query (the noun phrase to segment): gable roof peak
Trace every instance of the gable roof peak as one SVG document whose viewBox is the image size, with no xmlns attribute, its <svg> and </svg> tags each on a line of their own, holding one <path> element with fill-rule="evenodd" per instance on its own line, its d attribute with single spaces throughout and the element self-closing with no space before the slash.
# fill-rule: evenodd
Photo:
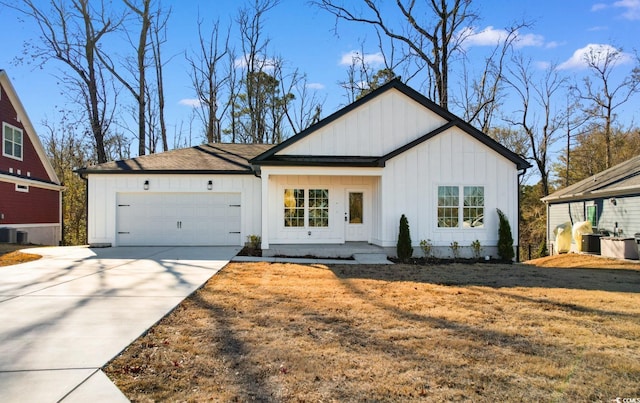
<svg viewBox="0 0 640 403">
<path fill-rule="evenodd" d="M 59 185 L 61 183 L 48 157 L 40 139 L 12 83 L 7 73 L 4 69 L 0 69 L 0 87 L 4 88 L 9 100 L 16 112 L 20 121 L 24 127 L 26 134 L 30 140 L 51 182 Z"/>
<path fill-rule="evenodd" d="M 276 154 L 286 148 L 328 125 L 354 110 L 391 90 L 395 90 L 435 114 L 441 117 L 445 122 L 442 126 L 428 133 L 406 145 L 386 155 L 377 156 L 381 164 L 393 157 L 447 129 L 456 126 L 468 134 L 480 141 L 517 165 L 518 169 L 525 170 L 531 166 L 524 158 L 508 149 L 501 144 L 459 117 L 434 102 L 419 92 L 402 82 L 401 77 L 396 77 L 383 85 L 350 104 L 337 111 L 267 151 L 249 161 L 254 165 L 266 165 L 277 161 Z"/>
</svg>

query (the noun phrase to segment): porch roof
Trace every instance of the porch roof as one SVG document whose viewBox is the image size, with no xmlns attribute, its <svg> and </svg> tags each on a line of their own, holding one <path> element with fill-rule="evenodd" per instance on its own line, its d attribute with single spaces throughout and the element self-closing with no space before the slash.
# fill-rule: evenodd
<svg viewBox="0 0 640 403">
<path fill-rule="evenodd" d="M 381 157 L 357 156 L 315 156 L 293 155 L 276 155 L 267 160 L 261 162 L 260 165 L 267 166 L 312 166 L 335 167 L 383 167 L 384 163 Z"/>
</svg>

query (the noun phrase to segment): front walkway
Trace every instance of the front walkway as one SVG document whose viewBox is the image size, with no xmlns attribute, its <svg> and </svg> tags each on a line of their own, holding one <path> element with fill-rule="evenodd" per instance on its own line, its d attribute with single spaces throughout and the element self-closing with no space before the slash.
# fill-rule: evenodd
<svg viewBox="0 0 640 403">
<path fill-rule="evenodd" d="M 30 250 L 45 257 L 40 260 L 14 266 L 0 268 L 0 402 L 115 402 L 127 400 L 100 369 L 221 269 L 240 249 L 231 247 L 125 247 L 101 249 L 92 249 L 84 247 L 55 247 Z"/>
</svg>

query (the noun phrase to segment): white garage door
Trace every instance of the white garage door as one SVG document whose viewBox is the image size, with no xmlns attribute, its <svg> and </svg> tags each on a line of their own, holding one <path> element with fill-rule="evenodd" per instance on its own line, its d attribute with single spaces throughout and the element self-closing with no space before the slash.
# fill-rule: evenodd
<svg viewBox="0 0 640 403">
<path fill-rule="evenodd" d="M 117 244 L 121 246 L 132 246 L 225 245 L 240 246 L 240 193 L 119 193 L 117 197 Z"/>
</svg>

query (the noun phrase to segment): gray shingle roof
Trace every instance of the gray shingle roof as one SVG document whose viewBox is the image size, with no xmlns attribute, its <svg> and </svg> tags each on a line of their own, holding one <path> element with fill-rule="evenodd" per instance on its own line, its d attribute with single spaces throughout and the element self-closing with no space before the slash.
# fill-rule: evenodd
<svg viewBox="0 0 640 403">
<path fill-rule="evenodd" d="M 146 173 L 230 173 L 249 174 L 253 173 L 249 160 L 270 149 L 274 145 L 260 144 L 230 144 L 210 143 L 189 148 L 173 150 L 161 153 L 141 156 L 127 160 L 113 161 L 84 168 L 78 170 L 79 174 L 93 173 L 138 173 L 142 171 Z"/>
<path fill-rule="evenodd" d="M 626 194 L 640 193 L 640 156 L 637 156 L 624 162 L 583 180 L 549 195 L 542 199 L 544 202 L 553 202 L 565 200 L 594 199 L 592 198 L 604 197 L 615 194 L 617 195 Z"/>
</svg>

